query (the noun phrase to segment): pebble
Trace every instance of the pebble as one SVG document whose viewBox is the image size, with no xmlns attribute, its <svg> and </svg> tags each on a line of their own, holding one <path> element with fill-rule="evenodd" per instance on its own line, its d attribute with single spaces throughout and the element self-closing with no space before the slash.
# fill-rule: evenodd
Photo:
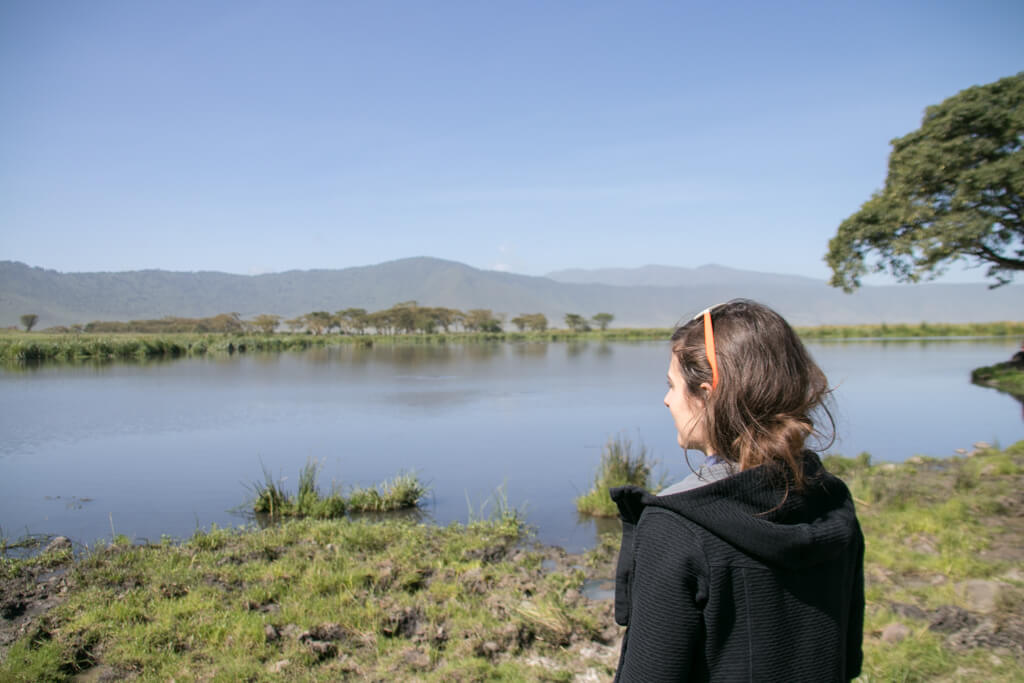
<svg viewBox="0 0 1024 683">
<path fill-rule="evenodd" d="M 268 669 L 270 673 L 280 673 L 290 664 L 290 660 L 284 659 L 273 663 L 274 664 L 269 665 Z"/>
<path fill-rule="evenodd" d="M 57 551 L 71 550 L 72 546 L 71 540 L 63 536 L 57 536 L 47 545 L 44 551 L 46 553 Z"/>
<path fill-rule="evenodd" d="M 964 596 L 965 605 L 967 609 L 974 612 L 987 613 L 995 611 L 1003 585 L 995 581 L 976 579 L 972 579 L 955 584 L 956 591 Z"/>
<path fill-rule="evenodd" d="M 890 624 L 883 629 L 881 636 L 881 641 L 892 644 L 898 643 L 906 639 L 910 634 L 910 629 L 905 625 L 899 622 Z"/>
</svg>

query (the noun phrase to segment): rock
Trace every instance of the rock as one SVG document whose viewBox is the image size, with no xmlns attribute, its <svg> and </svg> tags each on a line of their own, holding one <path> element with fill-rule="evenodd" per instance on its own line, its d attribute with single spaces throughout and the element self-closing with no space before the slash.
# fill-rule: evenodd
<svg viewBox="0 0 1024 683">
<path fill-rule="evenodd" d="M 973 612 L 988 613 L 995 611 L 1003 585 L 996 581 L 976 579 L 971 579 L 966 581 L 955 584 L 956 591 L 964 597 L 966 609 Z"/>
<path fill-rule="evenodd" d="M 913 535 L 907 539 L 905 544 L 907 548 L 914 552 L 929 555 L 934 555 L 938 553 L 937 540 L 932 535 L 922 533 Z"/>
<path fill-rule="evenodd" d="M 283 659 L 268 665 L 268 672 L 273 673 L 281 673 L 285 668 L 289 666 L 291 660 Z"/>
<path fill-rule="evenodd" d="M 336 623 L 327 623 L 313 627 L 310 631 L 310 637 L 315 640 L 326 641 L 338 641 L 344 639 L 347 634 L 343 627 Z"/>
<path fill-rule="evenodd" d="M 904 640 L 910 635 L 911 631 L 906 625 L 897 622 L 890 624 L 883 629 L 881 636 L 881 641 L 892 644 L 898 643 Z"/>
<path fill-rule="evenodd" d="M 899 603 L 894 602 L 890 604 L 890 609 L 898 615 L 908 618 L 925 620 L 927 617 L 926 611 L 921 608 L 914 605 Z"/>
<path fill-rule="evenodd" d="M 402 637 L 411 638 L 416 634 L 419 623 L 422 617 L 421 611 L 416 607 L 398 608 L 386 616 L 385 622 L 382 626 L 382 634 L 388 637 Z"/>
<path fill-rule="evenodd" d="M 1001 578 L 1011 581 L 1017 582 L 1024 583 L 1024 571 L 1021 571 L 1018 567 L 1013 567 L 1002 575 Z"/>
<path fill-rule="evenodd" d="M 568 604 L 572 604 L 578 601 L 581 597 L 579 591 L 575 589 L 568 589 L 563 596 L 564 602 Z"/>
<path fill-rule="evenodd" d="M 402 652 L 402 658 L 412 669 L 425 670 L 431 668 L 431 660 L 429 654 L 417 648 L 411 648 Z"/>
<path fill-rule="evenodd" d="M 942 605 L 934 613 L 929 624 L 929 630 L 946 633 L 972 628 L 977 625 L 977 620 L 964 609 L 951 605 Z"/>
<path fill-rule="evenodd" d="M 72 549 L 72 542 L 66 537 L 62 536 L 58 536 L 51 540 L 44 550 L 44 553 L 47 553 L 61 551 L 68 551 Z"/>
<path fill-rule="evenodd" d="M 501 646 L 495 641 L 486 641 L 480 645 L 479 649 L 481 654 L 487 657 L 492 658 L 498 654 L 501 650 Z"/>
<path fill-rule="evenodd" d="M 337 646 L 333 643 L 315 640 L 307 640 L 306 643 L 310 650 L 320 661 L 331 658 L 337 655 Z"/>
<path fill-rule="evenodd" d="M 464 572 L 460 578 L 460 582 L 468 593 L 483 594 L 487 591 L 487 582 L 483 570 L 479 568 L 473 568 Z"/>
<path fill-rule="evenodd" d="M 286 625 L 280 630 L 280 634 L 285 637 L 292 638 L 298 637 L 302 630 L 295 624 L 290 623 Z"/>
<path fill-rule="evenodd" d="M 273 642 L 279 639 L 280 635 L 275 627 L 271 624 L 267 624 L 264 628 L 266 642 Z"/>
<path fill-rule="evenodd" d="M 923 457 L 919 455 L 914 455 L 907 459 L 906 462 L 908 464 L 917 465 L 921 465 L 925 462 Z"/>
</svg>

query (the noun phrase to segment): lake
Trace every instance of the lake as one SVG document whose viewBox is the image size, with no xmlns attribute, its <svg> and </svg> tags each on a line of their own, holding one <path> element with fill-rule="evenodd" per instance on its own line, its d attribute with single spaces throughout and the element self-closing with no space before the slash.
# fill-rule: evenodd
<svg viewBox="0 0 1024 683">
<path fill-rule="evenodd" d="M 405 470 L 415 470 L 432 490 L 423 517 L 443 524 L 491 513 L 497 489 L 536 526 L 539 540 L 577 550 L 594 544 L 595 523 L 576 516 L 573 498 L 590 487 L 603 443 L 618 432 L 648 446 L 672 482 L 689 473 L 667 409 L 662 405 L 669 349 L 665 342 L 586 342 L 347 346 L 292 353 L 236 355 L 133 364 L 60 365 L 0 370 L 0 532 L 10 539 L 30 533 L 63 534 L 88 544 L 117 532 L 138 540 L 188 536 L 197 528 L 245 524 L 248 518 L 238 510 L 265 468 L 294 492 L 299 470 L 309 457 L 321 462 L 320 487 L 375 484 Z M 1024 437 L 1021 404 L 1010 396 L 969 384 L 970 369 L 1009 359 L 1020 340 L 857 341 L 808 343 L 835 388 L 839 440 L 829 451 L 852 455 L 868 450 L 876 461 L 900 461 L 915 454 L 944 457 L 981 440 L 1007 445 Z"/>
</svg>

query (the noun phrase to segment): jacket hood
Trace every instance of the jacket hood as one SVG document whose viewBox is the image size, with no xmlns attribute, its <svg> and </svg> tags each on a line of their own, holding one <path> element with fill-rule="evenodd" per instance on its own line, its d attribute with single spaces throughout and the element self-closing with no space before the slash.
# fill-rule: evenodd
<svg viewBox="0 0 1024 683">
<path fill-rule="evenodd" d="M 696 489 L 665 496 L 656 496 L 638 487 L 629 486 L 610 489 L 611 496 L 618 505 L 624 521 L 635 523 L 646 506 L 668 509 L 684 517 L 746 553 L 768 564 L 788 569 L 797 569 L 816 565 L 832 558 L 848 547 L 859 528 L 851 495 L 843 482 L 826 471 L 815 453 L 806 452 L 804 458 L 805 487 L 797 491 L 791 480 L 778 471 L 763 466 L 744 471 Z"/>
</svg>

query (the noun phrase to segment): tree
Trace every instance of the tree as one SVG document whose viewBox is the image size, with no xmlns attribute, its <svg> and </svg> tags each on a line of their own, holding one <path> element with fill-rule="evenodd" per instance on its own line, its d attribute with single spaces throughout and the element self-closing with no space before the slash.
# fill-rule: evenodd
<svg viewBox="0 0 1024 683">
<path fill-rule="evenodd" d="M 594 316 L 593 317 L 592 321 L 599 326 L 600 330 L 603 331 L 607 330 L 608 326 L 615 317 L 609 313 L 599 313 Z"/>
<path fill-rule="evenodd" d="M 994 279 L 993 288 L 1011 282 L 1015 272 L 1024 269 L 1024 72 L 986 85 L 969 88 L 926 110 L 920 129 L 892 141 L 885 186 L 839 226 L 825 259 L 834 272 L 830 284 L 850 292 L 860 285 L 860 277 L 866 273 L 888 271 L 900 281 L 914 282 L 939 276 L 951 262 L 963 260 L 974 266 L 988 265 L 987 276 Z M 870 268 L 864 261 L 871 252 L 878 258 Z"/>
<path fill-rule="evenodd" d="M 38 321 L 38 315 L 34 314 L 24 314 L 20 316 L 20 320 L 21 324 L 25 327 L 26 332 L 29 332 L 35 325 Z"/>
<path fill-rule="evenodd" d="M 260 314 L 253 319 L 252 324 L 259 329 L 265 334 L 272 334 L 276 328 L 281 318 L 277 315 L 269 314 Z"/>
<path fill-rule="evenodd" d="M 348 308 L 336 313 L 335 316 L 339 322 L 343 330 L 355 334 L 363 335 L 368 324 L 368 315 L 366 310 L 362 308 Z"/>
<path fill-rule="evenodd" d="M 571 331 L 576 332 L 587 331 L 589 328 L 585 319 L 580 315 L 571 313 L 565 315 L 564 319 L 567 326 Z"/>
<path fill-rule="evenodd" d="M 334 324 L 334 318 L 329 312 L 323 311 L 313 311 L 304 316 L 307 328 L 312 331 L 314 335 L 320 335 L 329 330 Z"/>
<path fill-rule="evenodd" d="M 491 309 L 471 309 L 465 313 L 463 324 L 464 328 L 469 331 L 473 331 L 493 333 L 500 333 L 502 330 L 502 323 L 501 316 L 496 316 Z"/>
</svg>

